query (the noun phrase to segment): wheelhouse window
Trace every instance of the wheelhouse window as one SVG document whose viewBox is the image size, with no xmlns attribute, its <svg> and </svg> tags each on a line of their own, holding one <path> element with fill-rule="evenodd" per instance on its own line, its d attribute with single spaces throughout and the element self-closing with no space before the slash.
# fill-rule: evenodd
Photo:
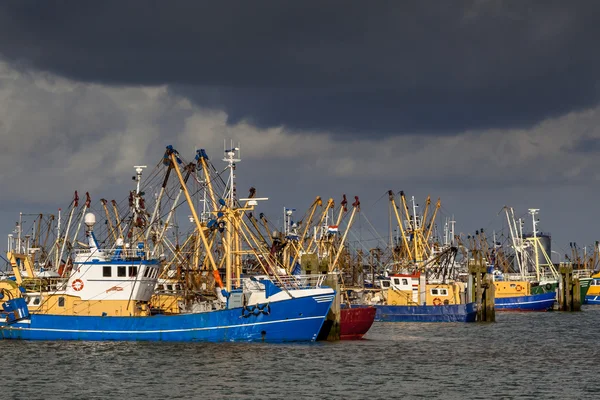
<svg viewBox="0 0 600 400">
<path fill-rule="evenodd" d="M 400 280 L 398 278 L 394 278 L 394 284 L 398 285 L 400 284 Z"/>
<path fill-rule="evenodd" d="M 34 296 L 33 305 L 39 305 L 41 301 L 41 298 L 37 296 L 35 298 Z"/>
<path fill-rule="evenodd" d="M 406 285 L 404 286 L 408 285 L 408 279 L 404 278 L 402 280 L 402 285 Z"/>
<path fill-rule="evenodd" d="M 382 286 L 385 288 L 389 288 L 390 286 L 390 281 L 382 281 Z"/>
<path fill-rule="evenodd" d="M 126 267 L 124 266 L 120 266 L 118 267 L 117 268 L 117 276 L 120 277 L 126 277 Z"/>
<path fill-rule="evenodd" d="M 130 277 L 134 277 L 137 276 L 138 271 L 138 267 L 134 266 L 133 267 L 129 267 L 129 275 Z"/>
<path fill-rule="evenodd" d="M 111 277 L 112 275 L 112 267 L 110 266 L 104 266 L 103 269 L 103 277 Z"/>
<path fill-rule="evenodd" d="M 447 296 L 448 294 L 447 289 L 440 289 L 440 295 Z"/>
<path fill-rule="evenodd" d="M 58 306 L 60 307 L 64 307 L 65 305 L 65 298 L 63 297 L 59 297 L 58 300 Z"/>
<path fill-rule="evenodd" d="M 431 294 L 434 295 L 438 295 L 438 289 L 431 289 Z"/>
</svg>

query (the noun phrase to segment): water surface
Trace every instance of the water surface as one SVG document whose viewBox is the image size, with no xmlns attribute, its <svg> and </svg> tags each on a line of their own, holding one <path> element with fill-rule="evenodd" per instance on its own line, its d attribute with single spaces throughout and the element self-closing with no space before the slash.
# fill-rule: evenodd
<svg viewBox="0 0 600 400">
<path fill-rule="evenodd" d="M 596 344 L 599 338 L 600 306 L 585 306 L 581 313 L 520 313 L 498 314 L 496 324 L 375 323 L 364 340 L 299 344 L 234 343 L 209 344 L 198 343 L 186 344 L 109 342 L 36 342 L 0 341 L 3 399 L 219 399 L 224 398 L 297 399 L 301 398 L 384 399 L 513 399 L 522 398 L 591 399 L 600 398 Z"/>
</svg>

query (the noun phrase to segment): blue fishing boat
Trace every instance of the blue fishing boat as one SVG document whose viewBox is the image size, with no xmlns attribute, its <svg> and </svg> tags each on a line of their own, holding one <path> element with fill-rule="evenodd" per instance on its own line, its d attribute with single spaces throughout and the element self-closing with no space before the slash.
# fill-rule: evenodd
<svg viewBox="0 0 600 400">
<path fill-rule="evenodd" d="M 130 193 L 129 203 L 131 216 L 129 233 L 119 233 L 112 246 L 105 247 L 96 238 L 94 228 L 97 217 L 92 213 L 81 212 L 87 243 L 75 239 L 77 247 L 56 278 L 49 279 L 36 277 L 30 250 L 18 237 L 7 253 L 16 281 L 0 281 L 0 337 L 4 339 L 39 340 L 150 341 L 205 341 L 212 342 L 235 341 L 315 341 L 335 297 L 335 290 L 323 285 L 324 276 L 292 276 L 267 273 L 267 278 L 243 277 L 233 278 L 235 255 L 241 253 L 232 245 L 225 246 L 225 285 L 222 280 L 208 235 L 219 236 L 222 232 L 227 244 L 236 242 L 236 228 L 242 225 L 242 218 L 257 204 L 254 199 L 241 208 L 236 201 L 233 180 L 234 148 L 226 151 L 232 172 L 228 200 L 215 201 L 215 218 L 202 226 L 179 165 L 183 164 L 175 150 L 168 146 L 163 163 L 168 167 L 163 189 L 170 171 L 174 170 L 178 178 L 178 188 L 185 196 L 196 226 L 194 233 L 197 245 L 196 259 L 205 259 L 212 270 L 212 288 L 196 298 L 191 309 L 176 314 L 156 313 L 151 300 L 166 261 L 149 239 L 152 225 L 159 226 L 155 218 L 160 205 L 158 200 L 151 218 L 145 208 L 140 183 L 143 166 L 136 166 L 136 189 Z M 76 205 L 75 201 L 63 237 L 67 238 Z M 55 267 L 63 259 L 60 250 Z M 188 165 L 185 170 L 188 176 L 193 169 Z M 190 270 L 199 266 L 190 263 Z M 273 266 L 267 265 L 266 270 L 274 270 Z M 156 229 L 153 236 L 161 237 Z"/>
<path fill-rule="evenodd" d="M 495 309 L 498 311 L 547 311 L 552 309 L 556 300 L 556 292 L 548 292 L 546 293 L 530 295 L 503 297 L 495 297 Z"/>
<path fill-rule="evenodd" d="M 12 299 L 3 303 L 3 310 L 0 314 L 0 333 L 3 339 L 42 340 L 138 341 L 177 341 L 181 342 L 196 341 L 220 342 L 227 341 L 264 341 L 273 342 L 296 341 L 315 341 L 333 299 L 331 293 L 297 298 L 278 302 L 269 302 L 248 307 L 238 307 L 209 312 L 177 315 L 133 316 L 87 316 L 65 315 L 30 314 L 23 298 Z"/>
<path fill-rule="evenodd" d="M 376 308 L 375 321 L 386 322 L 475 322 L 477 311 L 476 303 L 462 301 L 466 296 L 465 284 L 458 282 L 436 283 L 426 283 L 423 275 L 419 272 L 409 274 L 395 274 L 386 279 L 379 280 L 382 291 L 370 297 L 366 303 L 372 305 Z"/>
<path fill-rule="evenodd" d="M 267 341 L 271 342 L 294 341 L 315 341 L 335 296 L 335 290 L 321 285 L 324 277 L 287 276 L 261 280 L 244 278 L 238 288 L 229 292 L 220 288 L 217 298 L 199 304 L 205 311 L 175 315 L 152 315 L 149 303 L 157 281 L 159 266 L 158 261 L 147 257 L 143 248 L 132 250 L 118 247 L 112 250 L 99 250 L 91 228 L 96 220 L 88 214 L 86 218 L 90 248 L 77 254 L 70 276 L 52 293 L 42 293 L 43 303 L 33 314 L 25 301 L 30 297 L 13 283 L 0 291 L 0 300 L 3 309 L 0 313 L 0 336 L 5 339 L 40 340 L 195 341 Z M 15 268 L 15 274 L 20 274 L 19 268 Z M 11 259 L 16 257 L 10 252 Z"/>
<path fill-rule="evenodd" d="M 597 273 L 591 276 L 589 287 L 585 296 L 585 304 L 591 304 L 596 305 L 600 304 L 600 273 Z"/>
<path fill-rule="evenodd" d="M 399 306 L 395 305 L 375 305 L 376 310 L 375 321 L 386 322 L 476 322 L 476 303 L 468 303 L 466 304 L 459 304 L 432 306 L 426 305 Z"/>
</svg>

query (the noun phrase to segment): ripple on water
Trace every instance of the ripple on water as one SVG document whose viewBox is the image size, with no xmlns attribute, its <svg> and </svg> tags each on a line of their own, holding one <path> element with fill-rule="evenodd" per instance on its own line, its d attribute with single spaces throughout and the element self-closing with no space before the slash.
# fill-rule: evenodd
<svg viewBox="0 0 600 400">
<path fill-rule="evenodd" d="M 375 323 L 364 340 L 305 344 L 196 343 L 192 344 L 103 342 L 26 342 L 0 341 L 2 358 L 3 396 L 16 399 L 65 399 L 124 398 L 128 399 L 257 398 L 342 398 L 346 399 L 413 398 L 476 399 L 549 398 L 564 399 L 597 398 L 600 392 L 596 384 L 596 330 L 600 320 L 600 307 L 585 306 L 582 313 L 524 313 L 498 314 L 495 324 Z"/>
</svg>

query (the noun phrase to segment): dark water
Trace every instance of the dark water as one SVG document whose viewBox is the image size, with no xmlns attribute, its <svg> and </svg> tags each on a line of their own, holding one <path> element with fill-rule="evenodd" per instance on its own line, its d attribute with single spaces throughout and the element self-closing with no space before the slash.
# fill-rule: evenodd
<svg viewBox="0 0 600 400">
<path fill-rule="evenodd" d="M 466 399 L 514 399 L 521 398 L 600 399 L 598 344 L 599 338 L 600 306 L 589 306 L 579 313 L 529 313 L 499 314 L 495 324 L 411 324 L 375 323 L 364 341 L 283 345 L 255 344 L 174 344 L 156 343 L 18 342 L 0 341 L 2 385 L 1 398 L 16 399 L 205 399 L 230 398 L 287 399 L 310 398 L 371 399 L 417 398 Z"/>
</svg>

